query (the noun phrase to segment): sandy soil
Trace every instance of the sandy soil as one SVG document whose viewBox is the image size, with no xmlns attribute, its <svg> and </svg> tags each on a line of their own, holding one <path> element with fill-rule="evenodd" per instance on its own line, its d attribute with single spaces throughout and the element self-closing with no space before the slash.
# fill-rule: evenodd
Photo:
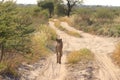
<svg viewBox="0 0 120 80">
<path fill-rule="evenodd" d="M 115 48 L 115 44 L 119 41 L 117 40 L 119 39 L 115 38 L 100 37 L 86 33 L 83 32 L 75 29 L 71 27 L 66 23 L 65 22 L 61 22 L 61 26 L 62 26 L 68 30 L 74 31 L 80 33 L 82 36 L 82 38 L 77 38 L 69 35 L 62 31 L 61 31 L 54 26 L 54 22 L 49 21 L 49 26 L 56 30 L 57 34 L 63 39 L 63 45 L 64 43 L 63 51 L 62 64 L 57 64 L 56 61 L 56 56 L 55 54 L 48 59 L 47 62 L 43 68 L 38 67 L 35 69 L 31 70 L 27 72 L 27 78 L 22 78 L 22 80 L 64 80 L 64 79 L 68 72 L 67 73 L 66 64 L 66 53 L 68 53 L 70 51 L 78 50 L 82 48 L 87 48 L 91 50 L 95 53 L 97 65 L 99 66 L 99 71 L 96 75 L 99 80 L 120 80 L 120 72 L 117 66 L 114 65 L 111 60 L 109 56 L 108 58 L 108 54 L 112 53 Z M 80 78 L 79 80 L 81 80 Z M 39 64 L 38 65 L 39 67 Z"/>
<path fill-rule="evenodd" d="M 70 38 L 70 43 L 67 43 L 70 45 L 74 47 L 74 48 L 71 49 L 77 49 L 86 47 L 94 52 L 96 57 L 97 65 L 99 65 L 99 72 L 100 73 L 96 74 L 100 80 L 120 80 L 120 76 L 119 74 L 120 72 L 118 67 L 113 64 L 109 56 L 108 55 L 114 51 L 115 47 L 115 45 L 118 41 L 118 39 L 112 38 L 100 37 L 93 35 L 88 34 L 81 31 L 79 31 L 69 26 L 64 22 L 62 22 L 61 25 L 68 30 L 70 30 L 75 31 L 79 33 L 84 37 L 80 39 L 76 38 L 75 37 L 73 41 L 72 42 Z"/>
</svg>

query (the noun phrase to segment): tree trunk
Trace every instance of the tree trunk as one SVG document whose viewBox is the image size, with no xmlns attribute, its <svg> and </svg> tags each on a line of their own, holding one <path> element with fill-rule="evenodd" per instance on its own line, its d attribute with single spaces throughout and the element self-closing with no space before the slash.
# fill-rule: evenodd
<svg viewBox="0 0 120 80">
<path fill-rule="evenodd" d="M 68 0 L 67 5 L 68 9 L 67 10 L 67 16 L 69 17 L 70 16 L 71 8 L 72 8 L 70 2 Z"/>
<path fill-rule="evenodd" d="M 68 7 L 67 14 L 68 18 L 69 17 L 73 7 L 75 6 L 78 1 L 77 0 L 72 3 L 71 2 L 70 0 L 67 0 L 67 9 Z"/>
<path fill-rule="evenodd" d="M 71 10 L 72 9 L 68 8 L 67 15 L 69 18 L 70 14 Z"/>
<path fill-rule="evenodd" d="M 53 17 L 52 16 L 52 12 L 53 11 L 49 10 L 49 18 Z"/>
<path fill-rule="evenodd" d="M 2 61 L 4 54 L 4 46 L 2 42 L 1 45 L 1 51 L 0 62 Z"/>
</svg>

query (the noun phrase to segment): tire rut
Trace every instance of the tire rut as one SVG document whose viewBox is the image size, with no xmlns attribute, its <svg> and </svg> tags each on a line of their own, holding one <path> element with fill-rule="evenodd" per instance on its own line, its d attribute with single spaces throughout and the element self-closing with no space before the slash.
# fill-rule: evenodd
<svg viewBox="0 0 120 80">
<path fill-rule="evenodd" d="M 112 61 L 108 55 L 113 52 L 115 48 L 115 44 L 117 43 L 119 39 L 115 38 L 101 37 L 100 37 L 86 33 L 83 32 L 75 29 L 74 28 L 69 26 L 66 22 L 61 22 L 61 26 L 65 28 L 70 31 L 74 31 L 77 32 L 82 35 L 82 38 L 78 38 L 72 37 L 61 31 L 60 31 L 57 29 L 53 27 L 54 29 L 58 31 L 59 35 L 60 33 L 63 39 L 66 39 L 67 43 L 68 45 L 69 43 L 69 48 L 65 50 L 71 50 L 69 51 L 78 50 L 82 48 L 87 48 L 93 51 L 96 57 L 96 61 L 98 66 L 99 66 L 99 72 L 95 75 L 101 80 L 120 80 L 120 74 L 119 76 L 120 70 Z M 52 26 L 54 26 L 54 23 L 51 22 Z"/>
</svg>

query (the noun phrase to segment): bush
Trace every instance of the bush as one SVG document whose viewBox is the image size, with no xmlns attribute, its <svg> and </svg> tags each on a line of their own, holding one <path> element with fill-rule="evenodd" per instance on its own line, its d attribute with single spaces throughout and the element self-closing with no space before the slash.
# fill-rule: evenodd
<svg viewBox="0 0 120 80">
<path fill-rule="evenodd" d="M 47 10 L 44 10 L 40 12 L 40 14 L 46 16 L 44 17 L 49 17 L 49 12 L 48 14 Z"/>
<path fill-rule="evenodd" d="M 112 58 L 116 64 L 120 66 L 120 41 L 116 46 L 116 47 L 111 57 L 112 57 Z"/>
<path fill-rule="evenodd" d="M 36 54 L 40 54 L 40 56 L 48 56 L 50 52 L 49 51 L 47 47 L 49 45 L 49 41 L 50 43 L 51 41 L 56 39 L 56 32 L 48 26 L 44 25 L 40 25 L 38 29 L 37 30 L 37 31 L 32 38 L 32 49 L 33 55 Z"/>
<path fill-rule="evenodd" d="M 32 63 L 40 59 L 41 53 L 40 55 L 36 53 L 40 53 L 45 52 L 42 54 L 45 54 L 49 52 L 48 48 L 47 47 L 48 41 L 53 40 L 55 40 L 56 34 L 54 30 L 47 26 L 41 26 L 38 33 L 40 33 L 40 36 L 33 35 L 36 28 L 36 32 L 35 35 L 37 33 L 38 25 L 45 23 L 47 23 L 48 19 L 48 14 L 46 11 L 39 9 L 35 6 L 23 5 L 18 5 L 10 1 L 2 3 L 0 1 L 0 14 L 3 16 L 0 16 L 0 44 L 1 42 L 3 43 L 5 48 L 4 51 L 5 53 L 3 57 L 3 61 L 0 64 L 0 72 L 1 74 L 5 74 L 6 76 L 10 74 L 12 76 L 16 77 L 18 76 L 18 72 L 17 69 L 20 64 L 24 62 L 27 63 Z M 32 53 L 33 51 L 35 55 L 29 54 Z M 37 50 L 40 51 L 42 52 L 37 52 Z M 17 79 L 13 79 L 11 80 L 15 80 Z M 3 42 L 1 41 L 6 40 Z M 2 51 L 1 47 L 0 48 Z M 32 49 L 32 52 L 31 51 Z"/>
<path fill-rule="evenodd" d="M 109 31 L 110 32 L 109 35 L 112 36 L 116 37 L 120 37 L 120 25 L 116 25 L 116 26 L 111 27 Z"/>
<path fill-rule="evenodd" d="M 61 17 L 58 19 L 62 22 L 66 22 L 71 26 L 73 26 L 74 22 L 74 16 L 69 17 L 65 16 L 66 17 Z"/>
<path fill-rule="evenodd" d="M 96 20 L 101 23 L 109 22 L 113 22 L 111 21 L 113 20 L 115 16 L 113 12 L 112 13 L 111 9 L 107 8 L 99 8 L 96 10 L 96 14 L 94 14 Z"/>
<path fill-rule="evenodd" d="M 85 48 L 83 49 L 78 50 L 80 51 L 74 51 L 68 54 L 67 59 L 68 63 L 78 63 L 80 61 L 89 61 L 94 59 L 94 55 L 89 49 Z"/>
<path fill-rule="evenodd" d="M 86 32 L 99 35 L 106 36 L 119 37 L 120 35 L 120 29 L 119 18 L 120 16 L 118 14 L 119 12 L 119 8 L 99 7 L 89 8 L 91 7 L 82 7 L 84 8 L 80 8 L 75 12 L 73 13 L 77 13 L 76 14 L 74 18 L 74 23 L 73 23 L 75 28 Z"/>
<path fill-rule="evenodd" d="M 7 66 L 5 65 L 7 64 L 2 63 L 0 63 L 0 71 L 4 70 L 4 68 L 5 70 Z"/>
<path fill-rule="evenodd" d="M 96 33 L 99 35 L 109 36 L 112 37 L 110 36 L 116 37 L 120 37 L 120 26 L 118 25 L 114 25 L 110 26 L 104 27 L 106 26 L 102 27 L 100 27 L 100 28 L 96 30 Z"/>
<path fill-rule="evenodd" d="M 57 14 L 57 16 L 62 16 L 66 15 L 66 10 L 64 6 L 65 5 L 59 4 L 58 3 L 55 7 L 55 14 Z"/>
<path fill-rule="evenodd" d="M 9 65 L 4 71 L 0 72 L 0 73 L 4 78 L 9 77 L 14 80 L 16 80 L 20 77 L 18 72 L 16 71 L 18 70 L 11 67 Z"/>
</svg>

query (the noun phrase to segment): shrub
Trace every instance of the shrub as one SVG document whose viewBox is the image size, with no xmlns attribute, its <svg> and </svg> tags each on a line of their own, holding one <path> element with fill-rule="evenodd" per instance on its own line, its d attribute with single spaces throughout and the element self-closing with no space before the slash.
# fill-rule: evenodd
<svg viewBox="0 0 120 80">
<path fill-rule="evenodd" d="M 77 13 L 76 14 L 74 18 L 74 24 L 73 22 L 74 26 L 72 27 L 75 27 L 77 29 L 82 30 L 86 32 L 93 33 L 91 34 L 96 34 L 105 36 L 109 36 L 118 37 L 120 36 L 119 21 L 119 17 L 120 17 L 118 13 L 119 13 L 119 8 L 99 7 L 89 8 L 91 7 L 85 7 L 81 8 L 78 8 L 76 12 L 73 13 Z"/>
<path fill-rule="evenodd" d="M 56 4 L 55 8 L 55 12 L 54 10 L 55 14 L 57 14 L 57 16 L 62 16 L 66 15 L 66 11 L 65 7 L 61 4 Z"/>
<path fill-rule="evenodd" d="M 71 26 L 75 25 L 74 24 L 74 16 L 69 17 L 65 16 L 67 17 L 61 17 L 58 19 L 62 22 L 66 22 Z"/>
<path fill-rule="evenodd" d="M 78 13 L 78 14 L 81 18 L 82 20 L 86 21 L 90 20 L 91 17 L 90 17 L 92 13 L 91 10 L 87 9 L 81 9 Z"/>
<path fill-rule="evenodd" d="M 15 69 L 10 66 L 8 66 L 4 71 L 0 72 L 0 74 L 4 77 L 9 77 L 14 80 L 16 80 L 20 77 L 18 71 L 17 73 L 17 69 Z"/>
<path fill-rule="evenodd" d="M 61 22 L 58 20 L 54 21 L 55 28 L 56 26 L 58 29 L 61 25 L 60 26 Z"/>
<path fill-rule="evenodd" d="M 38 24 L 42 24 L 47 22 L 48 20 L 48 12 L 47 12 L 44 10 L 38 9 L 38 7 L 29 5 L 23 5 L 25 6 L 18 5 L 11 1 L 7 1 L 3 3 L 1 1 L 0 4 L 0 14 L 3 16 L 0 16 L 0 21 L 1 19 L 0 25 L 3 25 L 1 26 L 0 27 L 0 44 L 1 42 L 1 41 L 6 40 L 2 43 L 4 43 L 5 56 L 4 54 L 3 59 L 0 64 L 0 72 L 1 74 L 5 74 L 6 76 L 10 74 L 12 76 L 16 77 L 18 76 L 18 72 L 17 69 L 19 65 L 23 62 L 27 63 L 31 63 L 35 62 L 40 59 L 41 54 L 37 54 L 37 53 L 41 53 L 45 54 L 49 53 L 49 51 L 47 47 L 48 41 L 53 40 L 55 40 L 56 34 L 54 30 L 47 26 L 40 26 L 39 32 L 37 32 L 38 28 L 37 29 Z M 40 36 L 38 36 L 39 34 L 37 36 L 35 35 L 34 36 L 31 34 L 34 34 L 39 33 L 40 33 Z M 35 52 L 33 53 L 36 55 L 34 56 L 30 54 L 27 53 L 29 53 Z M 33 33 L 35 30 L 34 28 L 36 28 L 36 29 L 36 33 Z M 14 80 L 18 80 L 16 79 L 11 79 Z M 39 51 L 41 52 L 37 52 L 37 50 Z M 3 35 L 3 40 L 2 38 Z M 34 49 L 34 51 L 33 50 L 32 49 Z M 30 51 L 32 50 L 32 52 Z"/>
<path fill-rule="evenodd" d="M 5 65 L 7 64 L 2 63 L 0 63 L 0 71 L 4 70 L 4 68 L 5 70 L 7 66 Z"/>
<path fill-rule="evenodd" d="M 42 15 L 45 15 L 45 17 L 49 17 L 49 12 L 48 14 L 47 10 L 43 10 L 39 13 Z"/>
<path fill-rule="evenodd" d="M 113 19 L 115 15 L 114 16 L 113 12 L 110 12 L 112 11 L 108 8 L 98 8 L 96 12 L 95 17 L 97 20 L 97 21 L 104 22 L 108 22 L 112 20 L 113 20 Z"/>
<path fill-rule="evenodd" d="M 33 54 L 40 54 L 40 56 L 48 56 L 49 55 L 49 51 L 47 47 L 49 43 L 51 40 L 55 40 L 56 38 L 56 32 L 48 26 L 44 25 L 40 25 L 38 29 L 37 30 L 37 31 L 32 38 L 32 48 Z"/>
<path fill-rule="evenodd" d="M 120 37 L 120 25 L 114 25 L 116 26 L 112 26 L 109 31 L 109 35 L 112 36 L 116 37 Z"/>
<path fill-rule="evenodd" d="M 78 63 L 80 61 L 89 61 L 94 59 L 94 55 L 89 49 L 85 48 L 83 49 L 78 50 L 80 51 L 74 51 L 68 54 L 67 59 L 68 63 Z"/>
<path fill-rule="evenodd" d="M 112 58 L 116 64 L 120 66 L 120 41 L 116 46 L 116 47 L 111 57 L 112 57 Z"/>
</svg>

